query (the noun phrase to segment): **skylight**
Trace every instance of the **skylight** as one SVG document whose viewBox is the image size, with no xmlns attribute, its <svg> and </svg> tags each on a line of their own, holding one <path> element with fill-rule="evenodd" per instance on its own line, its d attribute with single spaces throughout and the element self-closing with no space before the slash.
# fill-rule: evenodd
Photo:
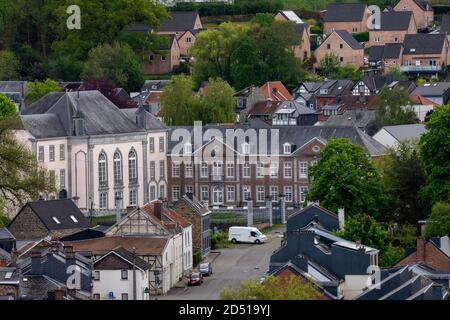
<svg viewBox="0 0 450 320">
<path fill-rule="evenodd" d="M 72 215 L 69 217 L 71 218 L 73 222 L 78 223 L 78 220 Z"/>
<path fill-rule="evenodd" d="M 11 272 L 7 272 L 5 276 L 5 279 L 11 279 L 13 273 Z"/>
<path fill-rule="evenodd" d="M 52 219 L 56 222 L 54 223 L 61 224 L 59 220 L 55 217 L 52 217 Z"/>
</svg>

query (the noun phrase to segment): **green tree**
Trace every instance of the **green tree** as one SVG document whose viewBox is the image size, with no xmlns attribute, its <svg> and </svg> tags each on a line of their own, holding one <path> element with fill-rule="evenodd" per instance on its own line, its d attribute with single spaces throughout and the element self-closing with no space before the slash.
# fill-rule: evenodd
<svg viewBox="0 0 450 320">
<path fill-rule="evenodd" d="M 389 73 L 388 75 L 392 78 L 393 81 L 404 81 L 408 80 L 407 76 L 397 68 L 393 68 Z"/>
<path fill-rule="evenodd" d="M 201 99 L 201 110 L 196 120 L 200 120 L 204 123 L 234 123 L 236 119 L 236 115 L 234 110 L 235 106 L 234 91 L 227 82 L 219 78 L 217 79 L 210 78 L 209 80 L 206 94 Z"/>
<path fill-rule="evenodd" d="M 335 212 L 340 208 L 344 208 L 348 216 L 352 216 L 359 213 L 366 213 L 374 217 L 379 221 L 385 221 L 391 218 L 385 209 L 389 204 L 389 199 L 386 195 L 383 190 L 380 176 L 377 170 L 366 154 L 361 146 L 352 144 L 346 139 L 333 139 L 328 142 L 325 148 L 321 151 L 319 160 L 316 165 L 310 167 L 310 175 L 313 181 L 313 185 L 307 196 L 308 200 L 319 201 L 325 207 Z"/>
<path fill-rule="evenodd" d="M 385 267 L 389 267 L 402 258 L 404 254 L 404 249 L 395 247 L 389 242 L 389 234 L 374 218 L 366 214 L 357 214 L 352 217 L 347 218 L 345 222 L 344 229 L 336 232 L 336 235 L 350 241 L 361 241 L 361 244 L 367 246 L 380 250 L 380 266 Z"/>
<path fill-rule="evenodd" d="M 292 275 L 284 277 L 277 277 L 269 276 L 265 282 L 261 283 L 257 280 L 243 280 L 239 288 L 225 288 L 220 294 L 220 298 L 223 300 L 316 300 L 321 296 L 320 292 L 309 282 L 299 277 Z"/>
<path fill-rule="evenodd" d="M 85 64 L 83 72 L 83 78 L 96 80 L 101 79 L 109 79 L 115 86 L 123 88 L 128 91 L 135 91 L 139 89 L 144 81 L 143 71 L 140 61 L 129 45 L 116 43 L 112 45 L 107 44 L 98 46 L 90 51 L 88 60 Z"/>
<path fill-rule="evenodd" d="M 428 218 L 425 227 L 425 236 L 428 240 L 431 237 L 435 237 L 450 236 L 450 204 L 443 202 L 439 202 L 433 205 L 431 214 Z"/>
<path fill-rule="evenodd" d="M 17 109 L 15 105 L 10 99 L 5 96 L 1 94 L 0 95 L 0 122 L 8 118 L 13 116 L 17 113 Z"/>
<path fill-rule="evenodd" d="M 197 111 L 199 107 L 197 98 L 193 94 L 193 87 L 194 87 L 192 79 L 188 76 L 182 75 L 172 77 L 172 81 L 170 84 L 166 85 L 160 99 L 161 108 L 165 124 L 174 126 L 179 125 L 192 125 L 196 117 Z"/>
<path fill-rule="evenodd" d="M 381 91 L 379 95 L 379 105 L 375 113 L 377 127 L 381 128 L 385 126 L 407 124 L 412 124 L 416 123 L 416 115 L 412 108 L 408 93 L 406 89 L 401 87 L 394 89 L 386 88 Z"/>
<path fill-rule="evenodd" d="M 405 141 L 400 143 L 395 149 L 391 149 L 389 156 L 381 166 L 382 175 L 385 188 L 390 191 L 389 193 L 393 199 L 393 210 L 395 214 L 397 222 L 402 225 L 405 224 L 417 224 L 418 221 L 425 218 L 425 209 L 421 203 L 419 193 L 426 180 L 425 172 L 419 155 L 419 151 L 417 142 L 409 141 Z"/>
<path fill-rule="evenodd" d="M 340 66 L 340 64 L 339 57 L 333 53 L 327 53 L 320 62 L 319 68 L 320 70 L 320 75 L 326 77 L 333 77 L 337 73 Z"/>
<path fill-rule="evenodd" d="M 348 64 L 346 65 L 340 66 L 337 70 L 335 75 L 333 77 L 337 79 L 350 79 L 356 81 L 360 79 L 362 74 L 361 70 L 353 66 L 353 65 Z"/>
<path fill-rule="evenodd" d="M 274 21 L 275 21 L 275 16 L 274 18 L 273 14 L 267 13 L 258 13 L 251 19 L 250 23 L 253 24 L 257 24 L 261 26 L 271 26 Z"/>
<path fill-rule="evenodd" d="M 18 58 L 14 55 L 14 53 L 9 51 L 3 50 L 4 51 L 0 51 L 0 81 L 9 80 L 18 80 L 19 76 L 18 69 L 19 71 L 19 62 Z"/>
<path fill-rule="evenodd" d="M 450 163 L 449 159 L 450 151 L 450 104 L 438 107 L 429 117 L 429 121 L 425 124 L 427 132 L 421 136 L 420 143 L 420 148 L 421 156 L 427 175 L 427 179 L 425 184 L 421 191 L 421 197 L 425 203 L 429 204 L 430 206 L 439 201 L 449 202 L 450 198 Z"/>
<path fill-rule="evenodd" d="M 44 80 L 46 81 L 41 82 L 35 81 L 37 82 L 30 83 L 28 86 L 27 98 L 31 103 L 36 101 L 40 99 L 50 92 L 59 92 L 62 90 L 56 81 L 49 79 Z"/>
</svg>

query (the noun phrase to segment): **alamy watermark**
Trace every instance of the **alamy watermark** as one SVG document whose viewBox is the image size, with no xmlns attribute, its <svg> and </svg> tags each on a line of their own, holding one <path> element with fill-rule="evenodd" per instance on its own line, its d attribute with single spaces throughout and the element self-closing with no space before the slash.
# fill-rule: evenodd
<svg viewBox="0 0 450 320">
<path fill-rule="evenodd" d="M 79 6 L 77 5 L 72 5 L 67 8 L 66 13 L 70 15 L 67 19 L 66 22 L 67 28 L 70 30 L 80 30 L 81 28 L 81 10 Z"/>
</svg>

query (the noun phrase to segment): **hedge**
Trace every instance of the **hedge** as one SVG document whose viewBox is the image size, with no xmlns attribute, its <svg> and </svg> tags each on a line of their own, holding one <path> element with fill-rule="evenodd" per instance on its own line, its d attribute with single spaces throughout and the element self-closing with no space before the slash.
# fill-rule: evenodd
<svg viewBox="0 0 450 320">
<path fill-rule="evenodd" d="M 369 32 L 361 32 L 359 33 L 354 33 L 352 34 L 354 38 L 355 39 L 359 42 L 368 42 L 369 40 Z"/>
<path fill-rule="evenodd" d="M 268 13 L 266 12 L 274 13 L 283 8 L 283 0 L 235 0 L 235 4 L 217 3 L 178 3 L 169 9 L 172 11 L 198 11 L 201 16 L 211 16 L 230 15 L 245 14 Z"/>
</svg>

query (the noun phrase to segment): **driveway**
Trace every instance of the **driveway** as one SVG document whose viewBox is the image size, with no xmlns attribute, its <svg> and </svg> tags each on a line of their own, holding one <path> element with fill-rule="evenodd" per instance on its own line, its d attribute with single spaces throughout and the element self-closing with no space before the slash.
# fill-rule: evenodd
<svg viewBox="0 0 450 320">
<path fill-rule="evenodd" d="M 179 288 L 174 288 L 165 297 L 158 297 L 158 299 L 174 299 L 181 300 L 185 299 L 200 300 L 215 300 L 219 299 L 220 292 L 226 287 L 239 287 L 242 280 L 247 279 L 259 279 L 267 274 L 271 254 L 280 246 L 281 238 L 279 237 L 281 229 L 268 234 L 269 240 L 265 243 L 260 245 L 248 244 L 237 244 L 233 245 L 229 248 L 220 250 L 220 254 L 212 263 L 214 274 L 209 277 L 205 277 L 202 285 L 193 287 Z"/>
</svg>

